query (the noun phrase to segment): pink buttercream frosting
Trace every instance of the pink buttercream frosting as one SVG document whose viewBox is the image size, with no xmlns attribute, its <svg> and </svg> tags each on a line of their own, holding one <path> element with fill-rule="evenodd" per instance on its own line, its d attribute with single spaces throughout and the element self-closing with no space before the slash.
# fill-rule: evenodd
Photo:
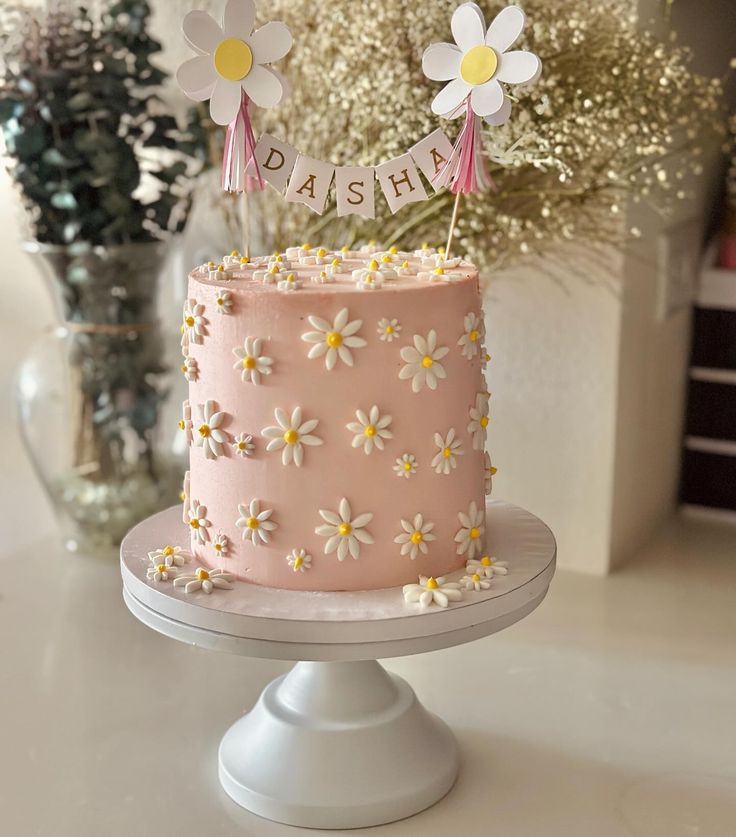
<svg viewBox="0 0 736 837">
<path fill-rule="evenodd" d="M 249 582 L 281 588 L 334 591 L 382 588 L 416 581 L 417 575 L 441 576 L 482 555 L 482 526 L 465 526 L 459 515 L 467 515 L 472 504 L 484 514 L 484 422 L 482 431 L 471 431 L 472 411 L 487 394 L 483 372 L 482 317 L 478 272 L 469 262 L 444 267 L 444 276 L 418 257 L 401 254 L 385 266 L 391 277 L 366 288 L 352 272 L 368 268 L 367 255 L 353 253 L 331 271 L 333 281 L 313 282 L 331 261 L 293 255 L 288 268 L 263 280 L 251 264 L 212 279 L 206 267 L 189 274 L 188 311 L 197 306 L 201 335 L 184 340 L 184 354 L 197 362 L 198 374 L 188 387 L 192 418 L 189 485 L 184 514 L 187 520 L 194 502 L 207 510 L 199 515 L 210 524 L 192 532 L 192 548 L 199 562 L 208 567 L 223 567 Z M 349 551 L 341 561 L 338 547 L 326 554 L 331 536 L 315 531 L 340 517 L 341 499 L 347 499 L 358 539 L 357 560 Z M 325 322 L 331 326 L 344 308 L 351 326 L 344 326 L 343 349 L 353 336 L 366 345 L 349 347 L 353 366 L 336 354 L 334 368 L 325 368 L 329 345 L 314 342 Z M 425 340 L 432 330 L 436 333 L 435 361 L 419 360 L 419 367 L 439 373 L 435 390 L 425 384 L 414 391 L 411 370 L 402 373 L 416 353 L 415 335 Z M 272 360 L 257 384 L 250 380 L 234 350 L 243 350 L 245 338 L 261 338 L 260 354 Z M 365 453 L 364 435 L 346 426 L 360 421 L 357 410 L 370 420 L 372 406 L 379 408 L 374 439 L 380 437 L 381 419 L 390 416 L 382 448 Z M 289 419 L 298 406 L 305 435 L 322 442 L 301 445 L 301 466 L 295 463 L 296 439 L 266 428 L 280 427 L 274 411 Z M 414 560 L 395 540 L 420 513 L 428 537 Z M 258 513 L 270 510 L 268 541 L 254 545 L 247 522 L 251 500 L 258 500 Z M 445 439 L 452 428 L 463 452 L 444 456 L 435 434 Z M 252 435 L 253 452 L 238 456 L 232 445 L 239 434 Z M 288 563 L 293 550 L 305 550 L 312 563 L 301 572 Z M 405 478 L 396 462 L 406 454 L 415 458 L 416 472 Z M 215 428 L 201 430 L 206 402 L 210 413 L 222 413 Z M 438 474 L 431 462 L 438 454 L 456 465 Z M 227 557 L 213 549 L 218 534 L 226 537 Z M 462 529 L 474 529 L 471 550 L 458 553 L 469 537 Z M 290 291 L 279 285 L 290 273 L 298 288 Z M 217 305 L 220 292 L 229 293 L 229 306 Z M 385 321 L 399 327 L 384 335 Z M 478 328 L 469 328 L 469 315 L 475 315 Z M 284 449 L 290 445 L 289 462 L 283 465 Z"/>
</svg>

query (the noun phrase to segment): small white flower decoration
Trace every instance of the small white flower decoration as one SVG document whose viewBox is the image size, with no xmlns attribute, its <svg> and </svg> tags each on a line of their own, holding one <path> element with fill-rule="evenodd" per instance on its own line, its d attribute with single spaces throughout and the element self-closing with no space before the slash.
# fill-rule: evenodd
<svg viewBox="0 0 736 837">
<path fill-rule="evenodd" d="M 205 458 L 210 459 L 215 459 L 223 453 L 223 444 L 228 441 L 228 433 L 220 428 L 227 417 L 226 412 L 218 411 L 216 401 L 208 400 L 203 404 L 198 405 L 199 418 L 195 439 L 197 447 L 203 447 Z"/>
<path fill-rule="evenodd" d="M 366 346 L 366 340 L 355 335 L 362 325 L 362 320 L 349 321 L 349 313 L 347 308 L 343 308 L 338 312 L 332 324 L 318 316 L 309 316 L 308 321 L 316 331 L 309 332 L 302 334 L 301 339 L 306 342 L 314 344 L 309 352 L 308 357 L 312 359 L 324 356 L 326 369 L 330 372 L 335 366 L 338 358 L 347 365 L 352 367 L 354 362 L 351 349 L 360 348 Z"/>
<path fill-rule="evenodd" d="M 233 442 L 232 447 L 236 455 L 242 457 L 247 457 L 251 455 L 254 450 L 255 446 L 252 440 L 253 439 L 252 435 L 242 433 L 235 437 Z"/>
<path fill-rule="evenodd" d="M 467 427 L 468 432 L 472 437 L 472 445 L 474 450 L 483 450 L 485 446 L 487 431 L 487 427 L 489 423 L 488 413 L 489 411 L 489 393 L 477 393 L 475 406 L 470 408 L 469 413 L 470 422 Z"/>
<path fill-rule="evenodd" d="M 359 279 L 356 279 L 356 286 L 361 290 L 377 290 L 384 284 L 384 277 L 380 271 L 365 271 Z"/>
<path fill-rule="evenodd" d="M 439 449 L 438 453 L 433 457 L 431 464 L 437 474 L 449 475 L 451 471 L 457 467 L 457 462 L 456 457 L 464 454 L 462 447 L 462 441 L 456 437 L 455 428 L 451 428 L 444 438 L 439 432 L 434 434 L 434 441 Z"/>
<path fill-rule="evenodd" d="M 416 266 L 413 266 L 408 259 L 405 259 L 399 266 L 396 270 L 398 276 L 413 276 L 417 275 L 417 270 Z"/>
<path fill-rule="evenodd" d="M 279 104 L 285 95 L 285 84 L 280 75 L 266 66 L 284 57 L 291 48 L 293 41 L 290 31 L 283 22 L 270 21 L 253 33 L 257 7 L 253 0 L 228 0 L 224 10 L 221 27 L 206 11 L 190 11 L 183 20 L 183 29 L 186 42 L 198 55 L 179 66 L 176 75 L 177 82 L 188 97 L 196 101 L 210 100 L 210 116 L 217 125 L 227 125 L 234 120 L 240 107 L 243 92 L 258 107 L 271 108 Z"/>
<path fill-rule="evenodd" d="M 486 450 L 484 457 L 484 491 L 487 496 L 491 495 L 492 491 L 492 477 L 496 474 L 497 470 L 492 464 L 489 453 Z"/>
<path fill-rule="evenodd" d="M 485 329 L 484 322 L 477 313 L 471 312 L 464 317 L 464 332 L 457 342 L 461 349 L 463 356 L 470 360 L 479 354 L 480 348 L 485 337 Z"/>
<path fill-rule="evenodd" d="M 437 387 L 438 379 L 446 379 L 445 368 L 438 362 L 448 354 L 449 348 L 442 346 L 437 347 L 437 334 L 433 328 L 425 338 L 420 335 L 414 335 L 413 340 L 415 346 L 402 348 L 400 354 L 406 365 L 402 367 L 399 373 L 399 379 L 411 379 L 413 392 L 418 393 L 425 385 L 434 391 Z"/>
<path fill-rule="evenodd" d="M 437 253 L 437 249 L 430 247 L 427 243 L 423 243 L 421 247 L 414 251 L 413 255 L 418 258 L 423 259 L 431 256 Z"/>
<path fill-rule="evenodd" d="M 205 310 L 204 305 L 197 303 L 196 299 L 187 299 L 184 305 L 183 316 L 183 324 L 186 336 L 190 344 L 202 344 L 203 337 L 207 335 L 207 331 L 206 326 L 208 321 L 203 315 Z"/>
<path fill-rule="evenodd" d="M 261 376 L 271 374 L 273 361 L 271 358 L 262 354 L 263 339 L 250 337 L 245 338 L 243 348 L 237 347 L 232 350 L 233 354 L 237 359 L 232 368 L 241 371 L 241 379 L 244 383 L 249 381 L 256 385 L 261 384 Z"/>
<path fill-rule="evenodd" d="M 315 528 L 316 534 L 328 538 L 324 549 L 325 555 L 337 550 L 337 558 L 341 563 L 349 555 L 356 560 L 360 557 L 360 544 L 373 544 L 374 540 L 371 534 L 364 528 L 373 518 L 373 513 L 362 513 L 353 518 L 350 504 L 346 498 L 341 499 L 337 513 L 332 511 L 319 509 L 319 514 L 326 523 Z"/>
<path fill-rule="evenodd" d="M 478 574 L 486 578 L 490 578 L 496 575 L 506 575 L 508 572 L 508 562 L 504 561 L 498 561 L 493 557 L 485 554 L 482 558 L 469 560 L 466 565 L 466 572 L 473 574 Z"/>
<path fill-rule="evenodd" d="M 277 284 L 277 290 L 284 292 L 291 292 L 302 288 L 303 282 L 301 278 L 299 278 L 298 274 L 292 273 L 288 273 L 284 278 L 279 280 Z"/>
<path fill-rule="evenodd" d="M 400 457 L 396 459 L 393 468 L 397 476 L 409 479 L 416 473 L 418 465 L 415 456 L 406 452 Z"/>
<path fill-rule="evenodd" d="M 158 583 L 167 581 L 173 579 L 177 576 L 178 570 L 176 566 L 169 565 L 165 563 L 159 563 L 147 568 L 147 579 L 152 580 Z"/>
<path fill-rule="evenodd" d="M 401 526 L 404 531 L 394 538 L 394 542 L 401 545 L 401 555 L 409 554 L 411 559 L 415 560 L 419 554 L 427 554 L 428 550 L 427 543 L 436 540 L 435 534 L 431 534 L 435 524 L 429 521 L 424 521 L 423 515 L 419 513 L 414 516 L 412 521 L 401 519 Z"/>
<path fill-rule="evenodd" d="M 446 259 L 444 250 L 440 253 L 435 253 L 422 258 L 421 263 L 422 267 L 431 269 L 442 268 L 446 270 L 450 270 L 459 266 L 463 261 L 461 257 Z"/>
<path fill-rule="evenodd" d="M 462 577 L 461 582 L 462 586 L 467 590 L 473 590 L 477 592 L 491 588 L 491 581 L 477 573 L 473 573 Z"/>
<path fill-rule="evenodd" d="M 215 299 L 216 307 L 217 314 L 231 314 L 233 304 L 232 295 L 229 291 L 219 290 L 216 295 Z"/>
<path fill-rule="evenodd" d="M 210 570 L 199 568 L 193 574 L 177 576 L 174 580 L 174 586 L 178 587 L 183 586 L 185 593 L 189 594 L 201 590 L 207 594 L 211 594 L 214 589 L 230 590 L 233 589 L 232 581 L 234 580 L 234 575 L 219 568 Z"/>
<path fill-rule="evenodd" d="M 312 556 L 303 549 L 293 549 L 290 554 L 286 556 L 286 559 L 290 568 L 295 572 L 302 572 L 302 573 L 311 568 Z"/>
<path fill-rule="evenodd" d="M 230 542 L 228 537 L 220 531 L 218 531 L 217 536 L 214 538 L 212 546 L 216 554 L 221 557 L 228 557 L 230 550 Z"/>
<path fill-rule="evenodd" d="M 193 357 L 187 356 L 182 363 L 181 370 L 185 378 L 189 382 L 196 382 L 199 377 L 199 368 L 197 360 Z"/>
<path fill-rule="evenodd" d="M 472 111 L 495 125 L 503 124 L 510 117 L 511 105 L 502 84 L 524 84 L 534 81 L 541 71 L 541 62 L 534 53 L 523 51 L 507 51 L 521 35 L 525 21 L 524 13 L 518 6 L 509 6 L 501 10 L 487 29 L 482 11 L 475 3 L 465 3 L 454 10 L 451 26 L 455 44 L 442 43 L 429 46 L 424 52 L 422 64 L 425 75 L 432 80 L 449 82 L 437 95 L 432 103 L 432 110 L 435 114 L 454 119 L 469 96 Z"/>
<path fill-rule="evenodd" d="M 304 454 L 302 445 L 313 446 L 323 445 L 323 440 L 311 434 L 320 422 L 316 418 L 302 422 L 302 412 L 301 407 L 295 407 L 290 417 L 282 408 L 275 408 L 274 413 L 277 425 L 264 428 L 260 433 L 269 440 L 267 447 L 268 451 L 282 450 L 282 465 L 288 465 L 293 461 L 297 467 L 301 467 Z"/>
<path fill-rule="evenodd" d="M 482 541 L 485 530 L 485 509 L 479 509 L 475 501 L 472 500 L 467 513 L 461 512 L 457 514 L 461 527 L 457 532 L 454 539 L 458 546 L 456 550 L 457 554 L 462 555 L 466 554 L 470 561 L 482 548 Z"/>
<path fill-rule="evenodd" d="M 189 519 L 188 523 L 195 539 L 198 543 L 203 544 L 209 539 L 209 528 L 211 524 L 207 517 L 207 508 L 198 503 L 195 499 L 190 504 L 188 515 Z"/>
<path fill-rule="evenodd" d="M 398 338 L 401 331 L 401 326 L 397 319 L 392 319 L 382 318 L 378 323 L 377 331 L 380 337 L 380 340 L 389 343 L 391 343 Z"/>
<path fill-rule="evenodd" d="M 260 510 L 260 503 L 259 499 L 253 499 L 248 506 L 241 504 L 237 505 L 240 516 L 236 522 L 236 526 L 243 529 L 243 540 L 250 540 L 255 547 L 270 540 L 270 533 L 277 528 L 277 524 L 270 519 L 273 513 L 273 509 Z"/>
<path fill-rule="evenodd" d="M 363 447 L 364 453 L 369 454 L 373 451 L 374 447 L 379 450 L 384 450 L 384 440 L 393 438 L 393 433 L 388 428 L 392 421 L 392 415 L 381 416 L 377 405 L 373 405 L 368 414 L 359 409 L 355 411 L 358 422 L 351 422 L 346 425 L 347 429 L 355 434 L 351 444 L 353 448 Z"/>
<path fill-rule="evenodd" d="M 329 268 L 320 272 L 316 273 L 312 276 L 310 281 L 315 284 L 331 284 L 335 283 L 335 272 L 329 272 Z"/>
<path fill-rule="evenodd" d="M 444 577 L 433 577 L 419 576 L 419 584 L 406 584 L 403 588 L 403 595 L 406 603 L 418 603 L 421 608 L 427 608 L 434 604 L 445 609 L 451 601 L 458 601 L 462 599 L 462 594 L 459 583 L 447 582 Z"/>
<path fill-rule="evenodd" d="M 164 563 L 167 567 L 180 567 L 190 560 L 191 556 L 190 552 L 180 547 L 176 546 L 166 545 L 165 547 L 147 553 L 153 567 Z"/>
<path fill-rule="evenodd" d="M 182 485 L 182 489 L 179 495 L 182 505 L 182 520 L 185 524 L 189 525 L 189 517 L 188 513 L 189 509 L 190 479 L 190 472 L 188 469 L 185 473 Z"/>
<path fill-rule="evenodd" d="M 190 402 L 186 399 L 182 404 L 182 417 L 178 423 L 179 428 L 185 433 L 185 438 L 188 446 L 191 446 L 193 439 L 193 426 Z"/>
<path fill-rule="evenodd" d="M 465 278 L 465 274 L 459 271 L 450 271 L 441 266 L 428 270 L 420 271 L 417 275 L 418 279 L 423 281 L 438 282 L 443 281 L 447 283 L 457 282 Z"/>
<path fill-rule="evenodd" d="M 398 274 L 391 264 L 394 257 L 387 255 L 383 255 L 380 261 L 374 258 L 364 267 L 353 270 L 352 275 L 353 280 L 360 286 L 361 283 L 365 283 L 375 287 L 382 285 L 384 280 L 391 280 L 396 279 Z"/>
</svg>

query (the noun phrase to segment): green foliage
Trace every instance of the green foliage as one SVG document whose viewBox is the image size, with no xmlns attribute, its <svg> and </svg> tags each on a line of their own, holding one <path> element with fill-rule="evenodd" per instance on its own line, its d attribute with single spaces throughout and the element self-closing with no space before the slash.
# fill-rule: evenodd
<svg viewBox="0 0 736 837">
<path fill-rule="evenodd" d="M 0 67 L 0 119 L 7 149 L 9 171 L 19 187 L 37 241 L 65 245 L 80 242 L 105 246 L 154 240 L 182 229 L 189 213 L 192 178 L 206 157 L 198 120 L 193 110 L 183 130 L 168 112 L 158 92 L 167 75 L 150 60 L 162 47 L 147 33 L 151 10 L 147 0 L 123 0 L 108 3 L 99 17 L 93 18 L 86 8 L 71 3 L 44 15 L 23 6 L 2 12 L 0 24 L 3 61 Z"/>
</svg>

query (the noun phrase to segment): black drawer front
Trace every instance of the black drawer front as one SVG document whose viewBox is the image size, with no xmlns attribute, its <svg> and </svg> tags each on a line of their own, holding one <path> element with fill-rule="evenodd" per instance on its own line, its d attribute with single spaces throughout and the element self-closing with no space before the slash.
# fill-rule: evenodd
<svg viewBox="0 0 736 837">
<path fill-rule="evenodd" d="M 683 469 L 681 485 L 681 500 L 685 503 L 723 509 L 736 510 L 736 456 L 728 456 L 685 449 L 683 459 Z"/>
<path fill-rule="evenodd" d="M 714 383 L 696 380 L 690 380 L 686 425 L 687 435 L 723 440 L 736 441 L 736 385 Z"/>
<path fill-rule="evenodd" d="M 691 365 L 696 366 L 724 369 L 736 369 L 736 311 L 712 309 L 694 308 L 694 322 L 692 356 Z"/>
</svg>

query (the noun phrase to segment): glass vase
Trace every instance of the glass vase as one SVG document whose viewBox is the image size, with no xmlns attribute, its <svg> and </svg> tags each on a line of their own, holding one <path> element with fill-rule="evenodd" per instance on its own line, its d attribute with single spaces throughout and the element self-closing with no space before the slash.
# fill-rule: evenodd
<svg viewBox="0 0 736 837">
<path fill-rule="evenodd" d="M 155 311 L 162 260 L 161 247 L 155 243 L 113 247 L 59 247 L 30 243 L 25 248 L 37 263 L 54 300 L 60 322 L 36 343 L 20 368 L 17 392 L 22 435 L 31 460 L 57 514 L 65 546 L 70 550 L 112 555 L 128 529 L 148 515 L 177 501 L 185 464 L 183 458 L 185 448 L 176 439 L 176 420 L 181 409 L 171 399 L 173 357 L 167 360 L 165 348 L 178 350 L 178 340 L 165 340 Z"/>
</svg>

